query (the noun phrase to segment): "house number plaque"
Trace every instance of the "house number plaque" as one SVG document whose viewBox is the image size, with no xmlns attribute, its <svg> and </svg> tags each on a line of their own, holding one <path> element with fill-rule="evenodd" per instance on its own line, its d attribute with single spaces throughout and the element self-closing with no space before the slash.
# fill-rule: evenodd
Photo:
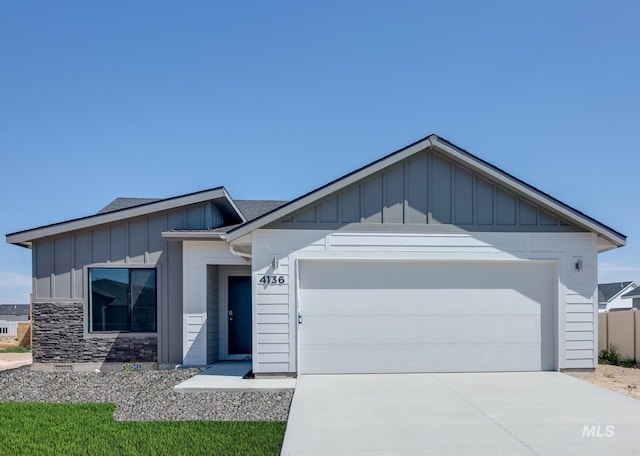
<svg viewBox="0 0 640 456">
<path fill-rule="evenodd" d="M 287 281 L 286 276 L 282 275 L 264 275 L 258 280 L 259 284 L 266 285 L 282 285 L 287 283 Z"/>
</svg>

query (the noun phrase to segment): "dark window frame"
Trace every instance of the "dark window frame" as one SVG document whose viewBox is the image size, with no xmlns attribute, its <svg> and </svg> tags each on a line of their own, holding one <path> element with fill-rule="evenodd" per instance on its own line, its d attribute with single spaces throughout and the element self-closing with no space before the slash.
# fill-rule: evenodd
<svg viewBox="0 0 640 456">
<path fill-rule="evenodd" d="M 125 267 L 117 266 L 113 267 L 96 266 L 87 268 L 88 286 L 88 307 L 87 334 L 129 333 L 134 334 L 141 333 L 156 333 L 158 325 L 158 269 L 151 267 Z M 94 314 L 94 282 L 92 272 L 101 270 L 104 275 L 126 272 L 127 280 L 126 284 L 126 327 L 122 327 L 105 329 L 96 329 Z M 152 298 L 152 305 L 135 307 L 140 303 L 131 299 L 137 290 L 138 297 L 148 289 L 147 282 L 143 284 L 137 283 L 133 276 L 140 273 L 152 273 L 152 295 L 147 294 L 146 299 Z M 142 325 L 147 327 L 140 329 L 135 329 L 137 312 L 150 318 L 142 320 Z M 117 326 L 117 322 L 108 322 L 105 316 L 101 324 L 103 328 L 109 323 Z M 112 301 L 117 301 L 117 297 L 111 295 Z M 121 326 L 124 321 L 121 314 L 120 322 Z M 121 304 L 112 308 L 125 307 Z M 118 284 L 124 282 L 112 281 Z M 108 306 L 106 302 L 102 309 Z M 125 297 L 124 293 L 119 298 Z M 122 314 L 122 309 L 118 312 Z"/>
</svg>

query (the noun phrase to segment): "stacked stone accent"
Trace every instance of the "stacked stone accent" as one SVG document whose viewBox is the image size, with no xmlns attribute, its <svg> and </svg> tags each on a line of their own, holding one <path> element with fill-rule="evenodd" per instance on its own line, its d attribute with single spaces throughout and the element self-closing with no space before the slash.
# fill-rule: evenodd
<svg viewBox="0 0 640 456">
<path fill-rule="evenodd" d="M 56 302 L 44 303 L 35 302 L 32 308 L 33 361 L 40 363 L 126 362 L 157 362 L 157 337 L 132 337 L 125 334 L 112 337 L 84 337 L 84 316 L 83 303 L 60 303 Z"/>
</svg>

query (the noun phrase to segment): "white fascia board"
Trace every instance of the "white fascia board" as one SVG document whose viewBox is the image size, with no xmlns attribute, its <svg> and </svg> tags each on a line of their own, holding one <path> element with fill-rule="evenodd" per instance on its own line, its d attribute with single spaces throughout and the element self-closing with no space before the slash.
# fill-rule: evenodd
<svg viewBox="0 0 640 456">
<path fill-rule="evenodd" d="M 194 204 L 214 199 L 226 198 L 229 202 L 233 202 L 223 187 L 215 189 L 166 199 L 143 205 L 102 214 L 98 214 L 29 230 L 8 234 L 5 241 L 12 244 L 25 245 L 36 239 L 105 224 L 112 223 L 127 219 L 164 211 L 187 205 Z"/>
<path fill-rule="evenodd" d="M 226 240 L 226 233 L 213 231 L 165 231 L 161 233 L 161 234 L 164 239 L 177 241 L 192 240 Z"/>
<path fill-rule="evenodd" d="M 598 234 L 614 244 L 615 247 L 620 247 L 626 245 L 626 239 L 618 234 L 595 222 L 589 218 L 581 215 L 526 185 L 515 180 L 511 177 L 504 174 L 498 170 L 461 151 L 449 144 L 440 140 L 437 136 L 433 135 L 428 138 L 435 147 L 447 153 L 461 162 L 466 164 L 472 168 L 481 169 L 482 172 L 509 188 L 511 188 L 537 202 L 578 225 L 583 227 L 592 232 Z"/>
<path fill-rule="evenodd" d="M 637 284 L 633 280 L 631 283 L 621 290 L 608 301 L 609 303 L 618 297 L 623 298 L 622 294 L 625 294 L 634 290 L 637 288 Z"/>
<path fill-rule="evenodd" d="M 350 185 L 429 147 L 433 148 L 447 155 L 468 166 L 472 169 L 476 169 L 508 188 L 512 189 L 578 225 L 601 236 L 612 244 L 610 248 L 603 248 L 600 252 L 627 245 L 624 237 L 600 224 L 555 201 L 551 198 L 499 170 L 466 152 L 441 139 L 437 135 L 433 134 L 424 139 L 406 147 L 354 172 L 300 198 L 268 214 L 229 232 L 228 241 L 230 242 L 254 230 L 269 224 Z"/>
<path fill-rule="evenodd" d="M 286 204 L 280 208 L 238 228 L 229 232 L 228 237 L 229 242 L 249 233 L 254 230 L 260 228 L 321 199 L 349 185 L 367 177 L 412 155 L 428 147 L 432 144 L 431 139 L 432 135 L 411 145 L 406 148 L 394 153 L 322 187 L 305 195 L 298 199 Z"/>
<path fill-rule="evenodd" d="M 235 202 L 231 197 L 227 191 L 226 188 L 222 187 L 222 190 L 227 200 L 234 210 L 240 217 L 242 221 L 244 224 L 247 220 L 243 213 L 240 211 Z"/>
</svg>

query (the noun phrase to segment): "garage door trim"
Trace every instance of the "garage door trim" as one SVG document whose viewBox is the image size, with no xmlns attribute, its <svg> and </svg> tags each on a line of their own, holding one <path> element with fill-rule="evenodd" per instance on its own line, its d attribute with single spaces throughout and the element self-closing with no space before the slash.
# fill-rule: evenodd
<svg viewBox="0 0 640 456">
<path fill-rule="evenodd" d="M 391 264 L 403 264 L 414 263 L 427 267 L 441 265 L 467 265 L 471 266 L 492 265 L 549 265 L 548 271 L 551 275 L 551 282 L 548 287 L 549 299 L 542 301 L 549 306 L 547 310 L 541 309 L 540 319 L 541 331 L 548 331 L 545 338 L 547 342 L 544 349 L 548 354 L 541 354 L 541 363 L 551 363 L 551 367 L 543 367 L 547 370 L 557 370 L 559 357 L 560 345 L 559 333 L 558 329 L 560 312 L 558 272 L 559 262 L 557 258 L 512 259 L 479 259 L 475 258 L 455 259 L 428 259 L 370 258 L 356 258 L 298 257 L 295 262 L 296 276 L 296 290 L 297 312 L 304 319 L 304 304 L 301 299 L 302 290 L 300 276 L 306 264 L 324 263 L 335 264 L 339 267 L 349 264 L 356 264 L 366 262 L 378 265 Z M 298 324 L 296 335 L 296 361 L 298 374 L 304 374 L 303 367 L 303 342 L 304 320 L 302 325 Z M 540 335 L 541 350 L 543 350 L 543 334 Z M 544 311 L 550 313 L 550 317 L 543 315 Z M 546 338 L 551 336 L 551 341 Z M 545 317 L 551 319 L 545 321 Z"/>
</svg>

